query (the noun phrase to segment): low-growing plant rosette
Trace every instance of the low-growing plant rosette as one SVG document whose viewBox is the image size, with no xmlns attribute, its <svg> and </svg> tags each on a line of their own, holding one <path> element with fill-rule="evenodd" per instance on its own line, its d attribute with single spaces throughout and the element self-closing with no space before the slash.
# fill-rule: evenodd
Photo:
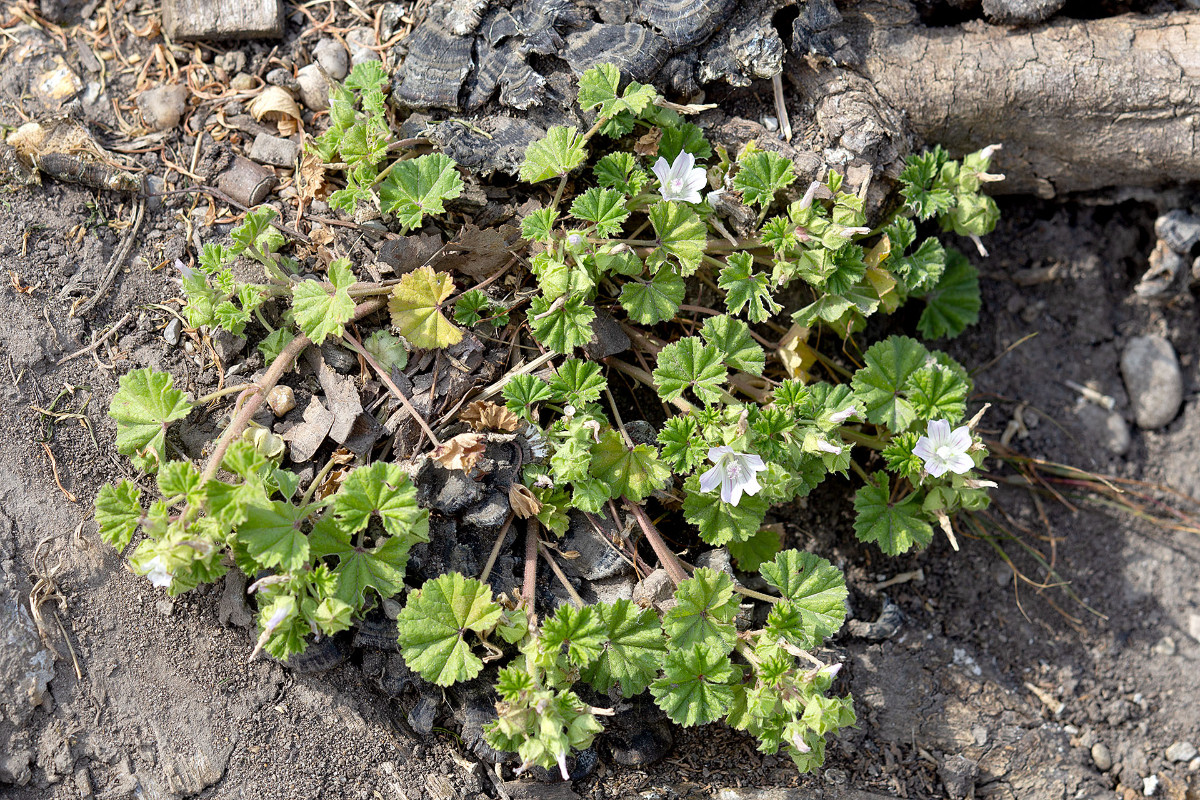
<svg viewBox="0 0 1200 800">
<path fill-rule="evenodd" d="M 232 566 L 249 576 L 258 607 L 259 649 L 281 660 L 349 627 L 383 601 L 405 594 L 397 624 L 401 656 L 415 673 L 441 687 L 494 674 L 498 717 L 485 731 L 491 747 L 514 755 L 518 772 L 536 765 L 568 775 L 568 755 L 590 745 L 618 700 L 647 692 L 671 720 L 685 726 L 723 721 L 756 737 L 763 752 L 785 751 L 805 772 L 822 764 L 827 737 L 855 722 L 851 699 L 831 694 L 839 667 L 813 655 L 845 620 L 847 587 L 840 571 L 818 555 L 785 548 L 766 520 L 771 511 L 808 494 L 831 473 L 862 478 L 854 499 L 856 536 L 893 556 L 930 544 L 935 524 L 954 542 L 954 514 L 986 507 L 989 484 L 978 476 L 987 453 L 965 417 L 973 382 L 955 360 L 909 336 L 893 335 L 865 349 L 856 369 L 818 350 L 819 330 L 849 341 L 875 313 L 891 313 L 910 300 L 924 303 L 916 329 L 926 340 L 956 335 L 978 318 L 978 275 L 967 259 L 922 231 L 929 224 L 978 241 L 996 225 L 996 205 L 981 192 L 993 150 L 953 160 L 940 148 L 910 158 L 898 181 L 901 201 L 879 220 L 868 220 L 863 187 L 846 187 L 836 170 L 799 184 L 794 163 L 765 145 L 748 142 L 736 153 L 712 146 L 684 108 L 604 64 L 581 75 L 577 100 L 590 127 L 555 126 L 528 147 L 518 176 L 544 203 L 522 217 L 511 280 L 467 283 L 431 262 L 383 283 L 342 257 L 312 267 L 288 256 L 271 208 L 250 211 L 225 244 L 205 243 L 197 265 L 180 269 L 188 324 L 254 338 L 269 368 L 258 381 L 192 400 L 167 375 L 138 369 L 124 376 L 111 408 L 119 449 L 158 483 L 152 492 L 129 480 L 102 488 L 95 505 L 101 536 L 122 551 L 141 535 L 129 558 L 132 570 L 173 596 L 219 578 Z M 507 491 L 512 519 L 526 519 L 525 578 L 519 592 L 494 594 L 486 576 L 448 572 L 408 588 L 408 551 L 431 534 L 407 469 L 370 451 L 352 460 L 332 452 L 307 483 L 285 464 L 285 443 L 270 430 L 249 427 L 253 412 L 305 348 L 328 340 L 349 347 L 419 423 L 429 446 L 417 456 L 472 477 L 489 426 L 522 438 L 529 451 Z M 331 92 L 330 124 L 305 157 L 343 165 L 330 205 L 351 215 L 366 208 L 403 233 L 433 226 L 454 233 L 447 209 L 466 186 L 456 163 L 417 140 L 393 141 L 384 106 L 385 72 L 368 61 Z M 553 564 L 552 539 L 567 532 L 573 514 L 641 532 L 644 556 L 655 560 L 676 587 L 669 611 L 623 601 L 544 608 L 533 601 L 538 554 Z M 458 420 L 426 421 L 390 376 L 417 354 L 456 345 L 468 332 L 542 351 L 535 365 L 511 370 L 493 390 L 502 406 L 463 398 Z M 225 395 L 237 395 L 234 412 L 203 467 L 174 458 L 165 436 L 170 426 Z M 724 572 L 686 564 L 661 535 L 646 508 L 671 519 L 689 552 L 726 547 L 737 569 Z M 631 348 L 593 361 L 585 349 L 602 323 L 626 334 Z M 622 415 L 650 406 L 655 433 L 634 432 Z M 235 260 L 258 262 L 263 281 L 242 281 Z M 768 604 L 763 624 L 751 625 L 742 604 Z M 756 574 L 772 591 L 749 590 L 743 576 Z M 386 308 L 383 327 L 369 321 Z"/>
</svg>

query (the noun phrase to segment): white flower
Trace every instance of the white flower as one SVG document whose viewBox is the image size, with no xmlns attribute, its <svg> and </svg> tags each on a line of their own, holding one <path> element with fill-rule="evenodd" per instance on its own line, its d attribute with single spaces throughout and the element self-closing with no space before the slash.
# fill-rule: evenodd
<svg viewBox="0 0 1200 800">
<path fill-rule="evenodd" d="M 948 471 L 958 474 L 964 474 L 974 467 L 974 461 L 967 453 L 972 444 L 972 438 L 968 427 L 964 425 L 952 431 L 949 422 L 945 420 L 934 420 L 929 423 L 926 435 L 919 438 L 913 452 L 923 460 L 926 470 L 934 477 L 939 477 Z"/>
<path fill-rule="evenodd" d="M 835 455 L 840 455 L 843 451 L 842 447 L 834 444 L 823 438 L 818 436 L 815 440 L 815 446 L 818 451 Z"/>
<path fill-rule="evenodd" d="M 158 588 L 170 588 L 174 575 L 166 569 L 161 560 L 161 557 L 157 556 L 144 564 L 145 571 L 144 576 L 149 579 L 152 585 Z"/>
<path fill-rule="evenodd" d="M 583 245 L 584 241 L 583 236 L 577 233 L 572 233 L 567 236 L 568 247 L 577 248 Z"/>
<path fill-rule="evenodd" d="M 660 184 L 659 191 L 664 201 L 679 201 L 698 204 L 701 200 L 700 190 L 706 186 L 707 182 L 705 169 L 695 166 L 695 159 L 690 153 L 681 152 L 670 166 L 664 157 L 660 156 L 652 168 Z"/>
<path fill-rule="evenodd" d="M 834 424 L 840 424 L 852 417 L 862 417 L 861 413 L 857 406 L 851 405 L 845 409 L 834 413 L 830 415 L 830 422 Z"/>
<path fill-rule="evenodd" d="M 711 492 L 719 485 L 721 489 L 721 501 L 734 505 L 738 504 L 743 493 L 751 496 L 757 494 L 762 488 L 755 474 L 766 469 L 763 460 L 758 455 L 737 453 L 727 446 L 709 448 L 708 458 L 715 466 L 700 476 L 700 487 L 703 492 Z"/>
</svg>

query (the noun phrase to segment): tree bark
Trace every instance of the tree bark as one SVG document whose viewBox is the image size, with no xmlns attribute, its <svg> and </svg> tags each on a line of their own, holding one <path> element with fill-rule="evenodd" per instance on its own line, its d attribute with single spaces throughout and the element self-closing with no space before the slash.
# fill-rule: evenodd
<svg viewBox="0 0 1200 800">
<path fill-rule="evenodd" d="M 1043 197 L 1115 186 L 1160 186 L 1200 180 L 1200 13 L 1183 12 L 1149 16 L 1128 15 L 1089 21 L 1059 19 L 1033 29 L 1012 29 L 975 22 L 948 28 L 925 28 L 904 3 L 864 3 L 847 15 L 846 23 L 863 62 L 844 81 L 882 101 L 875 113 L 882 119 L 897 111 L 910 131 L 925 144 L 941 143 L 957 155 L 997 142 L 1005 145 L 994 167 L 1008 175 L 1008 181 L 994 186 L 999 192 L 1031 192 Z M 829 105 L 828 96 L 818 103 L 818 112 Z M 810 74 L 797 82 L 813 84 Z"/>
</svg>

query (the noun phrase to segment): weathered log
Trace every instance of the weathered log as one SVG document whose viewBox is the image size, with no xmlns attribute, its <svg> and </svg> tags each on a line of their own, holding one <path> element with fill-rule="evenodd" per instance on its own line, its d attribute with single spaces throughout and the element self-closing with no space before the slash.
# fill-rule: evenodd
<svg viewBox="0 0 1200 800">
<path fill-rule="evenodd" d="M 283 32 L 283 5 L 281 0 L 208 0 L 201 2 L 190 0 L 165 0 L 163 7 L 163 23 L 166 34 L 174 40 L 217 40 L 263 38 L 279 38 Z"/>
<path fill-rule="evenodd" d="M 864 4 L 846 20 L 864 62 L 854 71 L 887 106 L 903 115 L 910 130 L 927 144 L 940 143 L 958 154 L 1000 141 L 1005 146 L 994 167 L 1010 178 L 994 188 L 1008 192 L 1032 192 L 1047 198 L 1065 192 L 1127 186 L 1163 186 L 1200 179 L 1200 13 L 1182 12 L 1149 16 L 1128 15 L 1088 21 L 1061 19 L 1030 29 L 1011 29 L 975 22 L 948 28 L 924 28 L 901 2 Z"/>
</svg>

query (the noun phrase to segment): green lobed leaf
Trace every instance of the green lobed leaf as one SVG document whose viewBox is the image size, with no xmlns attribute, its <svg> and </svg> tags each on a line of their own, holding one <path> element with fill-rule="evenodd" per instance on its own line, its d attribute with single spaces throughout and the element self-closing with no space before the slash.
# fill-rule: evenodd
<svg viewBox="0 0 1200 800">
<path fill-rule="evenodd" d="M 709 644 L 698 643 L 688 647 L 668 651 L 665 661 L 663 676 L 650 685 L 650 690 L 657 704 L 673 722 L 687 727 L 713 722 L 729 711 L 733 702 L 733 689 L 731 684 L 739 674 L 724 651 Z"/>
<path fill-rule="evenodd" d="M 594 224 L 598 235 L 604 237 L 612 236 L 620 232 L 622 225 L 630 213 L 625 205 L 625 197 L 615 189 L 592 187 L 575 199 L 570 210 L 571 215 L 580 220 Z"/>
<path fill-rule="evenodd" d="M 475 325 L 483 319 L 491 303 L 487 295 L 477 289 L 471 289 L 458 297 L 454 306 L 454 322 L 469 327 Z"/>
<path fill-rule="evenodd" d="M 687 152 L 691 154 L 699 161 L 710 158 L 712 154 L 712 147 L 704 136 L 701 128 L 693 123 L 684 122 L 677 126 L 666 126 L 661 128 L 662 136 L 659 141 L 658 156 L 664 158 L 668 163 L 673 163 L 681 152 Z"/>
<path fill-rule="evenodd" d="M 661 446 L 661 459 L 676 473 L 687 474 L 693 471 L 704 461 L 708 446 L 700 433 L 698 422 L 695 417 L 689 415 L 672 417 L 667 419 L 658 435 L 658 440 Z"/>
<path fill-rule="evenodd" d="M 636 158 L 632 153 L 620 152 L 606 155 L 599 160 L 594 169 L 594 173 L 600 186 L 614 189 L 629 197 L 638 194 L 648 179 L 648 174 L 639 166 Z"/>
<path fill-rule="evenodd" d="M 521 224 L 521 233 L 524 238 L 545 243 L 551 242 L 553 237 L 553 230 L 558 218 L 558 210 L 551 208 L 540 208 L 533 211 L 523 218 Z"/>
<path fill-rule="evenodd" d="M 952 338 L 961 334 L 965 328 L 978 322 L 981 300 L 977 269 L 958 251 L 951 249 L 945 251 L 945 269 L 936 285 L 925 297 L 927 305 L 916 325 L 922 336 L 928 339 L 947 337 Z"/>
<path fill-rule="evenodd" d="M 620 72 L 613 64 L 605 63 L 588 69 L 580 76 L 577 101 L 583 112 L 599 106 L 598 116 L 602 118 L 612 117 L 622 112 L 638 114 L 657 98 L 657 93 L 653 86 L 644 85 L 632 80 L 624 91 L 620 92 Z"/>
<path fill-rule="evenodd" d="M 675 318 L 685 295 L 685 281 L 667 265 L 663 265 L 648 282 L 637 279 L 626 282 L 622 287 L 620 302 L 632 320 L 643 325 L 652 325 Z"/>
<path fill-rule="evenodd" d="M 404 589 L 404 576 L 411 547 L 417 539 L 412 536 L 397 536 L 385 537 L 375 546 L 357 546 L 352 540 L 352 534 L 331 515 L 327 514 L 314 528 L 310 538 L 311 553 L 318 558 L 335 557 L 340 561 L 333 573 L 336 579 L 335 598 L 356 610 L 364 607 L 367 589 L 373 589 L 384 599 L 394 596 Z"/>
<path fill-rule="evenodd" d="M 560 605 L 553 616 L 547 618 L 543 624 L 541 636 L 545 651 L 556 655 L 564 651 L 571 664 L 580 668 L 585 667 L 599 657 L 606 641 L 604 623 L 594 607 L 588 606 L 577 608 L 568 604 Z"/>
<path fill-rule="evenodd" d="M 165 433 L 170 423 L 188 416 L 193 406 L 187 401 L 185 393 L 174 388 L 171 375 L 147 369 L 136 369 L 119 378 L 119 389 L 113 398 L 108 414 L 117 424 L 116 444 L 119 454 L 135 457 L 135 463 L 152 472 L 166 460 L 165 447 Z"/>
<path fill-rule="evenodd" d="M 397 620 L 398 638 L 402 656 L 409 667 L 426 679 L 440 686 L 447 686 L 473 678 L 482 670 L 482 660 L 472 652 L 465 638 L 468 631 L 482 633 L 491 629 L 501 620 L 502 608 L 492 600 L 491 588 L 454 571 L 425 582 L 421 589 L 411 592 Z"/>
<path fill-rule="evenodd" d="M 915 546 L 924 547 L 932 541 L 932 526 L 922 517 L 920 504 L 915 493 L 911 494 L 896 502 L 892 502 L 890 496 L 889 477 L 884 473 L 877 473 L 876 478 L 859 489 L 855 495 L 854 506 L 857 515 L 854 524 L 855 534 L 860 541 L 876 543 L 886 555 L 899 555 L 908 551 Z"/>
<path fill-rule="evenodd" d="M 685 499 L 683 505 L 684 516 L 691 523 L 697 526 L 702 539 L 715 547 L 748 540 L 757 532 L 770 506 L 769 502 L 762 494 L 742 496 L 737 505 L 725 502 L 721 499 L 720 492 L 700 492 L 698 476 L 690 476 L 685 483 Z"/>
<path fill-rule="evenodd" d="M 259 342 L 258 349 L 263 355 L 265 364 L 269 366 L 294 339 L 296 334 L 285 328 L 281 328 L 276 330 Z"/>
<path fill-rule="evenodd" d="M 123 480 L 118 483 L 104 485 L 100 490 L 95 501 L 95 517 L 101 538 L 118 550 L 124 550 L 129 543 L 141 520 L 142 510 L 140 505 L 141 489 L 129 480 Z"/>
<path fill-rule="evenodd" d="M 627 447 L 619 434 L 611 429 L 601 435 L 600 441 L 592 446 L 589 472 L 608 486 L 612 497 L 625 497 L 633 502 L 640 502 L 656 490 L 664 488 L 671 478 L 670 470 L 659 460 L 657 450 L 650 445 L 638 444 L 631 448 Z"/>
<path fill-rule="evenodd" d="M 513 376 L 504 386 L 502 392 L 508 409 L 528 420 L 532 420 L 535 407 L 542 402 L 553 399 L 553 391 L 545 381 L 535 376 L 527 374 L 519 374 Z"/>
<path fill-rule="evenodd" d="M 776 530 L 770 527 L 763 527 L 752 536 L 741 542 L 731 541 L 727 546 L 731 556 L 736 563 L 739 570 L 745 572 L 753 572 L 758 570 L 762 564 L 771 560 L 781 550 L 781 534 Z"/>
<path fill-rule="evenodd" d="M 452 324 L 443 314 L 443 305 L 454 291 L 454 282 L 449 273 L 438 273 L 428 266 L 423 266 L 402 277 L 390 296 L 388 306 L 393 326 L 415 347 L 432 349 L 449 347 L 461 341 L 463 332 Z"/>
<path fill-rule="evenodd" d="M 701 330 L 701 335 L 707 343 L 721 352 L 724 362 L 729 368 L 760 377 L 765 366 L 765 353 L 762 347 L 754 340 L 746 323 L 726 315 L 718 315 L 706 319 Z"/>
<path fill-rule="evenodd" d="M 733 178 L 733 188 L 742 193 L 744 202 L 748 205 L 757 205 L 766 209 L 773 201 L 776 193 L 792 183 L 796 179 L 792 162 L 776 153 L 768 151 L 756 151 L 745 154 L 739 161 L 740 168 Z"/>
<path fill-rule="evenodd" d="M 556 352 L 566 354 L 588 342 L 592 335 L 591 323 L 595 316 L 595 312 L 582 295 L 573 295 L 560 302 L 538 295 L 531 299 L 529 321 L 534 337 L 544 346 Z"/>
<path fill-rule="evenodd" d="M 555 398 L 563 402 L 578 406 L 598 400 L 606 385 L 606 380 L 602 374 L 600 365 L 595 362 L 572 358 L 567 358 L 559 367 L 549 383 L 550 389 Z"/>
<path fill-rule="evenodd" d="M 697 568 L 692 577 L 680 583 L 674 594 L 677 604 L 664 616 L 663 627 L 670 640 L 670 649 L 677 650 L 700 644 L 707 644 L 727 654 L 733 649 L 736 639 L 736 631 L 733 621 L 739 606 L 734 593 L 732 580 L 725 573 L 706 568 Z"/>
<path fill-rule="evenodd" d="M 670 257 L 675 259 L 679 265 L 681 276 L 686 277 L 694 273 L 700 265 L 707 242 L 707 229 L 697 214 L 685 204 L 661 200 L 649 210 L 648 216 L 655 232 L 658 245 L 648 260 L 655 266 Z"/>
<path fill-rule="evenodd" d="M 404 232 L 420 226 L 425 215 L 439 214 L 445 212 L 444 201 L 460 197 L 464 185 L 457 171 L 457 164 L 445 154 L 433 153 L 395 163 L 379 187 L 380 208 L 383 212 L 395 215 Z"/>
<path fill-rule="evenodd" d="M 901 336 L 892 336 L 868 348 L 863 358 L 865 366 L 855 372 L 852 383 L 855 394 L 864 404 L 868 420 L 873 423 L 886 425 L 893 433 L 904 432 L 916 419 L 916 413 L 910 401 L 902 395 L 909 377 L 923 365 L 929 354 L 925 347 L 915 340 Z"/>
<path fill-rule="evenodd" d="M 912 373 L 905 385 L 905 392 L 918 418 L 924 420 L 945 419 L 953 423 L 959 421 L 965 414 L 967 396 L 971 389 L 971 384 L 964 371 L 932 360 L 924 366 Z"/>
<path fill-rule="evenodd" d="M 681 396 L 689 387 L 703 403 L 710 404 L 719 402 L 723 396 L 721 387 L 727 379 L 727 371 L 722 361 L 722 352 L 714 346 L 705 344 L 699 337 L 686 337 L 666 346 L 659 352 L 653 378 L 661 397 L 668 402 Z"/>
<path fill-rule="evenodd" d="M 354 299 L 349 296 L 348 288 L 356 282 L 347 259 L 337 259 L 331 263 L 328 269 L 329 280 L 335 286 L 332 294 L 315 281 L 301 281 L 293 286 L 293 315 L 298 326 L 313 343 L 319 345 L 330 335 L 341 337 L 344 332 L 344 325 L 352 319 L 355 307 Z"/>
<path fill-rule="evenodd" d="M 370 466 L 355 468 L 343 481 L 334 499 L 333 512 L 343 530 L 352 535 L 366 528 L 372 516 L 377 515 L 389 536 L 405 539 L 410 545 L 420 541 L 428 541 L 428 511 L 418 506 L 416 489 L 409 480 L 407 474 L 397 463 L 377 462 Z"/>
<path fill-rule="evenodd" d="M 582 137 L 574 126 L 552 126 L 545 137 L 529 145 L 526 150 L 524 159 L 519 170 L 519 178 L 526 183 L 537 183 L 551 178 L 565 175 L 585 162 L 587 155 Z"/>
<path fill-rule="evenodd" d="M 774 299 L 768 287 L 768 276 L 753 270 L 753 257 L 750 253 L 740 252 L 729 255 L 726 266 L 720 270 L 718 285 L 726 293 L 725 304 L 731 314 L 739 314 L 745 309 L 747 318 L 753 322 L 761 323 L 783 309 Z"/>
<path fill-rule="evenodd" d="M 310 507 L 296 506 L 286 502 L 273 501 L 266 504 L 252 504 L 247 507 L 245 520 L 237 526 L 236 533 L 237 539 L 244 544 L 249 555 L 263 568 L 276 567 L 285 572 L 298 571 L 308 564 L 310 549 L 308 538 L 300 529 L 302 523 L 310 513 Z"/>
<path fill-rule="evenodd" d="M 799 614 L 803 620 L 802 637 L 796 644 L 803 648 L 815 647 L 838 630 L 845 619 L 847 591 L 843 574 L 828 561 L 811 553 L 787 550 L 780 553 L 771 561 L 760 565 L 759 572 L 770 585 L 776 588 Z"/>
<path fill-rule="evenodd" d="M 654 679 L 667 648 L 657 613 L 651 609 L 640 608 L 628 599 L 620 599 L 611 604 L 598 602 L 595 607 L 606 629 L 607 637 L 598 656 L 582 671 L 581 677 L 602 693 L 615 684 L 619 684 L 622 696 L 630 698 L 643 692 Z"/>
<path fill-rule="evenodd" d="M 408 361 L 408 352 L 401 338 L 392 334 L 386 330 L 381 329 L 374 332 L 363 340 L 363 347 L 380 365 L 387 372 L 404 369 Z"/>
</svg>

